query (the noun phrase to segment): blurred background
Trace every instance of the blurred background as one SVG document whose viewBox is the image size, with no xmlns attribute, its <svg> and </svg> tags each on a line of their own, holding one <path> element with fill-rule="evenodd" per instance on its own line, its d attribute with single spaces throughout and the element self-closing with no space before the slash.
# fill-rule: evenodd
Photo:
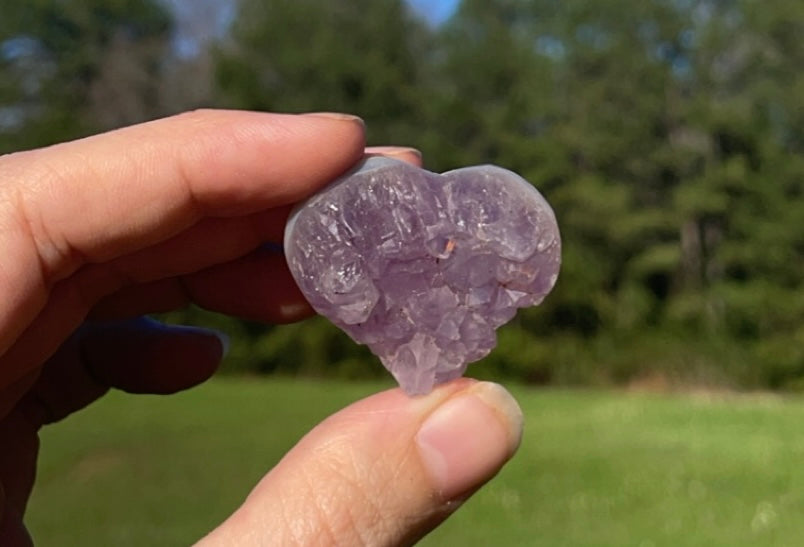
<svg viewBox="0 0 804 547">
<path fill-rule="evenodd" d="M 804 391 L 804 19 L 801 0 L 48 0 L 0 0 L 0 153 L 41 146 L 199 107 L 222 107 L 294 112 L 331 110 L 357 113 L 367 121 L 369 143 L 411 145 L 423 150 L 426 167 L 436 171 L 482 163 L 497 163 L 528 178 L 554 206 L 563 235 L 563 269 L 555 291 L 539 308 L 524 310 L 499 333 L 499 347 L 483 362 L 470 366 L 470 375 L 514 383 L 537 420 L 576 417 L 552 459 L 537 442 L 530 457 L 480 514 L 521 514 L 522 523 L 506 522 L 511 530 L 552 510 L 565 512 L 538 525 L 563 524 L 559 534 L 538 544 L 658 545 L 708 541 L 728 545 L 759 539 L 759 544 L 792 545 L 804 529 L 782 517 L 804 512 L 804 479 L 791 458 L 804 456 L 804 442 L 797 436 L 804 410 L 795 393 Z M 387 381 L 386 373 L 371 355 L 321 319 L 280 327 L 244 322 L 192 308 L 169 314 L 165 319 L 219 327 L 234 338 L 218 388 L 241 392 L 254 375 L 268 375 L 284 389 L 288 378 L 305 378 L 312 390 L 324 377 L 345 394 L 330 409 Z M 547 468 L 576 459 L 581 468 L 561 476 L 606 476 L 600 466 L 621 464 L 594 494 L 556 479 L 524 493 L 518 487 L 540 458 L 548 458 Z M 679 492 L 680 504 L 641 518 L 662 537 L 636 538 L 620 520 Z M 636 482 L 632 497 L 621 482 L 636 462 L 620 459 L 646 442 L 645 465 L 667 462 Z M 692 505 L 746 480 L 746 498 L 728 489 L 732 507 L 707 518 Z M 56 500 L 63 486 L 56 471 L 83 458 L 70 450 L 42 466 Z M 750 445 L 755 434 L 758 452 L 731 470 L 738 451 Z M 725 423 L 730 434 L 700 453 L 691 439 L 717 439 Z M 612 449 L 595 430 L 627 435 Z M 525 527 L 510 543 L 530 544 L 534 531 Z M 34 498 L 34 520 L 47 529 L 45 512 Z M 92 428 L 64 430 L 64 444 Z M 542 506 L 556 487 L 567 499 Z M 129 400 L 111 398 L 107 416 Z M 725 514 L 739 515 L 741 525 L 718 521 Z M 766 494 L 752 491 L 767 472 Z M 666 427 L 671 450 L 655 438 Z M 652 491 L 665 470 L 669 487 Z M 702 459 L 711 461 L 711 471 L 694 471 Z M 667 410 L 674 418 L 645 418 Z M 731 536 L 716 535 L 725 526 L 734 528 Z M 577 446 L 579 436 L 599 444 Z M 677 418 L 690 436 L 671 426 Z M 644 394 L 670 393 L 656 400 Z"/>
<path fill-rule="evenodd" d="M 406 2 L 401 0 L 41 0 L 0 2 L 0 152 L 39 146 L 203 106 L 298 112 L 314 110 L 346 111 L 364 116 L 372 144 L 406 144 L 422 149 L 427 167 L 435 171 L 481 163 L 497 163 L 520 173 L 543 192 L 556 210 L 564 240 L 564 265 L 557 289 L 541 308 L 522 312 L 514 325 L 500 333 L 500 349 L 472 372 L 542 384 L 687 383 L 745 388 L 804 389 L 804 55 L 804 4 L 793 0 L 654 0 L 636 3 L 624 0 L 442 0 Z M 323 321 L 276 329 L 207 317 L 193 309 L 171 319 L 213 322 L 235 337 L 228 370 L 357 376 L 379 371 L 370 357 Z"/>
</svg>

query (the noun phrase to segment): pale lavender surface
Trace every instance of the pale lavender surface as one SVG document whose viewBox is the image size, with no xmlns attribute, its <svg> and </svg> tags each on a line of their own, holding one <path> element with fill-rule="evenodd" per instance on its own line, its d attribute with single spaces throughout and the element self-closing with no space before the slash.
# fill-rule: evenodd
<svg viewBox="0 0 804 547">
<path fill-rule="evenodd" d="M 298 207 L 286 226 L 284 247 L 290 271 L 310 304 L 359 343 L 368 345 L 408 394 L 427 394 L 435 385 L 463 375 L 468 363 L 486 356 L 496 344 L 495 329 L 512 319 L 518 308 L 539 304 L 556 283 L 560 265 L 560 236 L 553 211 L 541 195 L 518 175 L 493 165 L 464 168 L 438 175 L 389 158 L 371 157 Z"/>
</svg>

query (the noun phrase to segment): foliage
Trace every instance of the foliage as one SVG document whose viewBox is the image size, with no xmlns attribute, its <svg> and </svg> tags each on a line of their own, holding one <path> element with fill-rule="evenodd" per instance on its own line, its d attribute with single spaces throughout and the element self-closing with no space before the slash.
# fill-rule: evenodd
<svg viewBox="0 0 804 547">
<path fill-rule="evenodd" d="M 804 364 L 796 354 L 793 336 L 804 318 L 801 301 L 804 252 L 800 197 L 804 180 L 797 91 L 804 83 L 798 66 L 804 56 L 804 46 L 790 34 L 804 31 L 803 7 L 784 2 L 634 2 L 466 1 L 445 30 L 447 69 L 454 92 L 445 99 L 469 113 L 477 130 L 467 135 L 465 119 L 444 119 L 450 135 L 463 135 L 470 146 L 469 157 L 456 153 L 457 162 L 489 161 L 516 168 L 544 192 L 556 208 L 564 239 L 565 257 L 561 281 L 539 316 L 551 338 L 565 329 L 591 341 L 592 350 L 604 339 L 618 362 L 639 355 L 643 340 L 667 339 L 667 348 L 655 344 L 645 363 L 620 379 L 605 353 L 594 356 L 614 379 L 627 380 L 691 345 L 701 347 L 700 360 L 709 361 L 707 348 L 734 344 L 763 371 L 775 369 L 774 377 L 727 371 L 735 382 L 781 386 L 804 374 Z M 775 350 L 759 352 L 775 338 Z"/>
<path fill-rule="evenodd" d="M 151 0 L 34 0 L 30 1 L 0 0 L 0 104 L 0 153 L 75 138 L 92 132 L 142 120 L 154 116 L 158 94 L 157 77 L 169 45 L 172 19 L 161 5 Z"/>
<path fill-rule="evenodd" d="M 402 0 L 241 0 L 230 32 L 212 50 L 213 105 L 286 111 L 341 110 L 358 113 L 367 120 L 371 142 L 416 145 L 434 171 L 490 161 L 518 171 L 544 193 L 556 209 L 564 242 L 563 270 L 556 290 L 539 309 L 524 312 L 500 334 L 501 347 L 473 371 L 536 382 L 583 383 L 635 382 L 652 375 L 665 381 L 796 389 L 804 387 L 804 229 L 804 71 L 804 3 L 785 0 L 582 0 L 464 0 L 448 23 L 434 29 L 415 17 Z M 157 76 L 172 25 L 167 13 L 146 0 L 10 2 L 0 2 L 0 117 L 0 150 L 41 144 L 163 112 Z M 192 310 L 174 313 L 170 319 L 212 323 L 235 335 L 228 369 L 346 375 L 377 373 L 368 355 L 323 321 L 285 328 L 250 325 Z M 109 63 L 110 45 L 120 36 L 144 80 L 129 80 Z M 148 105 L 116 119 L 118 109 L 90 101 L 100 81 L 113 97 L 129 88 L 131 100 L 120 104 Z M 141 87 L 113 83 L 143 81 Z"/>
<path fill-rule="evenodd" d="M 421 23 L 410 16 L 403 0 L 284 0 L 262 1 L 245 0 L 240 3 L 239 15 L 232 28 L 230 41 L 218 50 L 216 72 L 223 103 L 241 108 L 297 112 L 315 110 L 358 112 L 366 119 L 373 139 L 414 138 L 422 103 L 422 72 L 419 61 L 427 54 L 427 45 L 432 38 Z"/>
</svg>

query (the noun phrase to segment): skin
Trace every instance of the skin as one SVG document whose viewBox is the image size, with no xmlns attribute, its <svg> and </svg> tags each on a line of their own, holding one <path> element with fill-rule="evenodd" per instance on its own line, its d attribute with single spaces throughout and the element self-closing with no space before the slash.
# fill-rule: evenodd
<svg viewBox="0 0 804 547">
<path fill-rule="evenodd" d="M 218 334 L 203 329 L 161 325 L 141 316 L 192 304 L 244 318 L 277 323 L 296 321 L 313 314 L 292 280 L 281 255 L 266 250 L 264 243 L 279 242 L 291 206 L 338 176 L 366 154 L 390 155 L 418 165 L 421 156 L 413 149 L 394 147 L 365 148 L 363 122 L 353 116 L 328 113 L 293 115 L 224 111 L 198 111 L 60 145 L 0 157 L 0 428 L 0 544 L 13 546 L 33 544 L 22 521 L 35 476 L 39 429 L 95 401 L 111 388 L 137 393 L 168 394 L 197 385 L 212 376 L 225 350 Z M 199 542 L 211 545 L 411 544 L 432 529 L 497 472 L 515 452 L 521 436 L 521 411 L 507 392 L 495 384 L 464 379 L 442 386 L 426 397 L 409 398 L 397 389 L 379 393 L 343 409 L 314 428 L 263 478 L 232 516 Z"/>
</svg>

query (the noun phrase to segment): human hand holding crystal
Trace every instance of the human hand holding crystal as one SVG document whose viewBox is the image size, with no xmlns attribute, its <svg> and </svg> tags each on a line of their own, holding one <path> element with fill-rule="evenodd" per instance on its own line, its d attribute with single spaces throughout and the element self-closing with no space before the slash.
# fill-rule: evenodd
<svg viewBox="0 0 804 547">
<path fill-rule="evenodd" d="M 166 326 L 141 318 L 143 314 L 171 310 L 191 303 L 244 318 L 274 322 L 295 321 L 313 313 L 291 279 L 282 255 L 265 249 L 265 242 L 280 242 L 290 208 L 348 169 L 365 154 L 362 122 L 353 117 L 333 114 L 289 115 L 209 111 L 192 113 L 49 148 L 0 157 L 0 423 L 0 544 L 30 545 L 22 520 L 34 478 L 40 426 L 62 419 L 114 388 L 137 393 L 172 393 L 200 383 L 213 374 L 225 349 L 219 335 L 202 329 Z M 210 544 L 316 544 L 329 543 L 387 545 L 411 543 L 436 526 L 500 469 L 518 447 L 522 416 L 514 400 L 498 385 L 461 379 L 441 386 L 425 397 L 409 398 L 397 389 L 379 393 L 338 412 L 317 426 L 270 471 L 231 517 L 201 541 Z M 372 150 L 416 163 L 417 155 L 403 149 Z"/>
</svg>

